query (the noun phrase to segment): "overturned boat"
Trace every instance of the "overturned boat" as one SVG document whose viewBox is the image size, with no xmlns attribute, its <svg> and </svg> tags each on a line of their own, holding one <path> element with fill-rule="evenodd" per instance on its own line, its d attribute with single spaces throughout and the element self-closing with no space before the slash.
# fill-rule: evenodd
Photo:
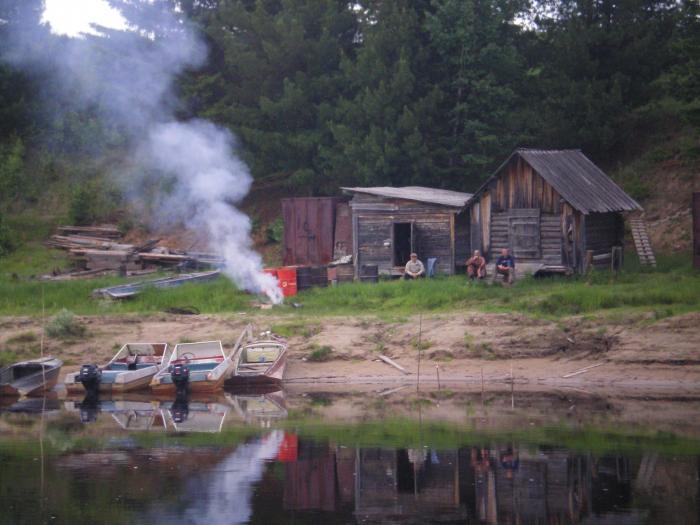
<svg viewBox="0 0 700 525">
<path fill-rule="evenodd" d="M 0 396 L 10 396 L 14 397 L 27 396 L 39 396 L 52 389 L 57 383 L 63 361 L 52 357 L 44 357 L 16 363 L 0 369 Z"/>
<path fill-rule="evenodd" d="M 280 384 L 283 378 L 286 367 L 288 345 L 286 341 L 268 331 L 261 333 L 257 338 L 253 336 L 252 326 L 248 325 L 243 332 L 247 337 L 247 341 L 240 349 L 236 355 L 235 366 L 232 376 L 226 381 L 226 385 L 233 387 L 251 385 Z"/>
<path fill-rule="evenodd" d="M 167 358 L 168 348 L 167 343 L 126 343 L 107 364 L 100 366 L 93 364 L 84 364 L 78 372 L 68 374 L 65 379 L 65 385 L 68 393 L 97 392 L 129 392 L 148 387 L 153 377 L 164 367 L 164 363 Z"/>
<path fill-rule="evenodd" d="M 229 355 L 225 354 L 221 341 L 209 341 L 207 342 L 185 343 L 177 344 L 165 367 L 154 376 L 151 382 L 151 388 L 155 393 L 164 394 L 194 392 L 213 392 L 222 388 L 224 381 L 231 373 L 233 366 L 232 358 L 239 346 L 238 343 Z"/>
<path fill-rule="evenodd" d="M 145 289 L 149 287 L 156 288 L 171 288 L 180 286 L 190 283 L 197 283 L 209 281 L 217 278 L 220 274 L 219 270 L 212 271 L 182 274 L 175 276 L 143 281 L 94 290 L 93 295 L 99 297 L 103 297 L 113 299 L 123 299 L 130 298 L 140 293 Z"/>
</svg>

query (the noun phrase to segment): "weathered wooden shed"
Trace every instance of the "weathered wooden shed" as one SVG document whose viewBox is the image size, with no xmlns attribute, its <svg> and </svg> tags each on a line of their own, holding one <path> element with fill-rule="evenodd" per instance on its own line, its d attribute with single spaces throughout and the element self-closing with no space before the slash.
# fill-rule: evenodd
<svg viewBox="0 0 700 525">
<path fill-rule="evenodd" d="M 341 189 L 351 195 L 353 254 L 356 276 L 364 265 L 377 265 L 380 274 L 395 275 L 401 274 L 411 252 L 416 252 L 425 265 L 430 258 L 436 258 L 436 273 L 454 274 L 456 264 L 464 264 L 470 249 L 469 242 L 469 215 L 464 209 L 472 194 L 439 189 L 412 186 L 408 187 L 346 187 Z"/>
<path fill-rule="evenodd" d="M 471 248 L 480 249 L 489 262 L 494 259 L 502 248 L 509 248 L 518 262 L 538 266 L 564 267 L 579 271 L 584 268 L 586 251 L 591 250 L 594 256 L 610 254 L 613 246 L 623 246 L 624 226 L 623 212 L 638 212 L 642 208 L 579 150 L 547 150 L 517 149 L 476 192 L 469 203 L 471 223 Z M 602 257 L 594 260 L 606 265 Z"/>
</svg>

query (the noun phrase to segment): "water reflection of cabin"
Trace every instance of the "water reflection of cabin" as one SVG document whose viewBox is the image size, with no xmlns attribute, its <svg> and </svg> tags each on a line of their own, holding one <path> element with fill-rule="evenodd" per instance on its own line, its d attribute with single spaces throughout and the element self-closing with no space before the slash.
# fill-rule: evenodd
<svg viewBox="0 0 700 525">
<path fill-rule="evenodd" d="M 285 464 L 284 510 L 317 510 L 329 512 L 353 512 L 358 523 L 427 523 L 448 522 L 505 524 L 526 523 L 557 524 L 581 522 L 585 518 L 591 523 L 613 523 L 609 519 L 620 508 L 624 508 L 631 503 L 631 479 L 627 459 L 617 456 L 592 457 L 555 449 L 514 450 L 507 446 L 494 449 L 472 447 L 439 451 L 426 448 L 404 449 L 329 447 L 300 439 L 298 460 Z"/>
</svg>

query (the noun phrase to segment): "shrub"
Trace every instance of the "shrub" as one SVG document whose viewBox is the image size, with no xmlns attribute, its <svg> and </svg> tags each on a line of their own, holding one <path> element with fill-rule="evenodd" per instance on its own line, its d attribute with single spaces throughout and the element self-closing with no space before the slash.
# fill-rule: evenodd
<svg viewBox="0 0 700 525">
<path fill-rule="evenodd" d="M 330 346 L 321 346 L 319 347 L 315 347 L 307 357 L 307 361 L 318 362 L 322 362 L 327 361 L 331 359 L 331 355 L 333 351 Z"/>
<path fill-rule="evenodd" d="M 0 257 L 7 255 L 16 249 L 18 244 L 16 237 L 11 229 L 7 226 L 3 220 L 2 214 L 0 214 Z"/>
<path fill-rule="evenodd" d="M 97 178 L 79 184 L 73 193 L 69 209 L 69 217 L 73 224 L 78 225 L 90 225 L 98 222 L 110 220 L 117 215 L 123 199 L 121 193 L 112 185 Z"/>
<path fill-rule="evenodd" d="M 50 337 L 61 338 L 80 337 L 86 334 L 86 328 L 76 320 L 74 314 L 68 310 L 62 309 L 51 321 L 46 328 L 46 332 Z"/>
<path fill-rule="evenodd" d="M 284 235 L 284 223 L 282 218 L 278 218 L 268 225 L 266 232 L 267 242 L 270 243 L 278 243 L 282 242 Z"/>
</svg>

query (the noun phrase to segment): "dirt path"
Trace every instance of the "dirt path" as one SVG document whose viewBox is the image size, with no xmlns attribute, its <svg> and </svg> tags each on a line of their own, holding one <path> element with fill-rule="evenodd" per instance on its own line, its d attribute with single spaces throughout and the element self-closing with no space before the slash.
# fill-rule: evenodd
<svg viewBox="0 0 700 525">
<path fill-rule="evenodd" d="M 260 315 L 209 315 L 187 316 L 170 315 L 86 316 L 78 319 L 87 329 L 86 337 L 73 340 L 45 339 L 44 351 L 64 358 L 67 372 L 86 361 L 101 362 L 108 359 L 122 343 L 138 341 L 178 343 L 190 341 L 220 339 L 230 349 L 244 323 L 253 321 L 259 329 L 273 328 L 290 334 L 290 356 L 286 377 L 288 384 L 335 383 L 358 383 L 417 384 L 419 348 L 421 384 L 436 385 L 439 379 L 441 384 L 480 389 L 483 369 L 484 388 L 508 386 L 512 382 L 517 386 L 545 390 L 564 388 L 584 392 L 625 392 L 635 397 L 648 394 L 700 398 L 700 313 L 695 313 L 654 322 L 639 318 L 616 322 L 572 318 L 559 322 L 536 320 L 520 315 L 464 312 L 411 318 L 390 322 L 371 317 L 342 318 L 336 317 L 312 318 Z M 38 354 L 40 345 L 41 324 L 34 318 L 0 317 L 0 350 L 21 357 Z M 408 371 L 407 375 L 378 360 L 378 354 L 388 355 Z M 314 351 L 328 346 L 330 361 L 309 362 Z M 562 377 L 587 366 L 604 363 L 572 377 Z"/>
</svg>

